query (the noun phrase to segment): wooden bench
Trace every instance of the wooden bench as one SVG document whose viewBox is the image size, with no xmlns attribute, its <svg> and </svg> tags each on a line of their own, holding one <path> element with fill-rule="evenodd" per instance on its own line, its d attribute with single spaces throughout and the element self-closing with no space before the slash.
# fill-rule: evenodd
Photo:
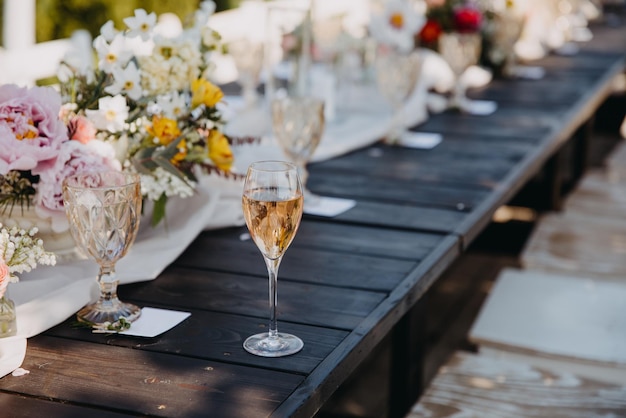
<svg viewBox="0 0 626 418">
<path fill-rule="evenodd" d="M 626 304 L 626 283 L 525 270 L 505 269 L 499 276 L 470 333 L 470 341 L 480 346 L 477 354 L 457 351 L 441 369 L 417 404 L 412 409 L 407 418 L 469 417 L 492 418 L 551 418 L 626 417 Z"/>
<path fill-rule="evenodd" d="M 495 354 L 474 354 L 458 351 L 440 371 L 418 403 L 414 406 L 406 418 L 557 418 L 622 417 L 626 416 L 626 387 L 616 384 L 591 379 L 549 367 L 538 367 L 520 360 L 512 360 Z"/>
</svg>

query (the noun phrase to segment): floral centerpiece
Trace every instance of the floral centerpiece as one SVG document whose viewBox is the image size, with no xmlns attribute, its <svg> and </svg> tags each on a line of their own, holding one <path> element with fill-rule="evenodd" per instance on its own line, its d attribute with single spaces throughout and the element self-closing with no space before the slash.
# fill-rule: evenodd
<svg viewBox="0 0 626 418">
<path fill-rule="evenodd" d="M 92 131 L 94 138 L 113 146 L 124 170 L 135 171 L 141 175 L 143 197 L 155 203 L 152 218 L 153 226 L 163 219 L 168 198 L 175 196 L 184 198 L 193 195 L 199 175 L 208 174 L 238 177 L 230 171 L 233 161 L 232 144 L 251 142 L 251 138 L 227 138 L 222 131 L 224 122 L 218 107 L 223 97 L 221 89 L 210 81 L 212 69 L 211 54 L 224 50 L 219 34 L 206 25 L 216 5 L 211 1 L 204 1 L 191 20 L 191 24 L 174 37 L 167 37 L 158 33 L 156 14 L 138 8 L 133 16 L 124 19 L 126 27 L 122 32 L 115 29 L 112 21 L 105 23 L 93 43 L 97 57 L 96 66 L 85 65 L 84 61 L 65 60 L 59 73 L 67 117 L 76 121 L 75 132 Z"/>
<path fill-rule="evenodd" d="M 53 265 L 57 262 L 54 254 L 44 251 L 42 239 L 34 237 L 38 230 L 34 228 L 27 231 L 16 227 L 6 228 L 0 222 L 0 337 L 15 335 L 16 331 L 16 318 L 14 302 L 7 298 L 5 294 L 9 283 L 18 281 L 19 279 L 16 273 L 28 272 L 37 267 L 38 264 L 45 265 Z"/>
<path fill-rule="evenodd" d="M 447 32 L 472 33 L 476 33 L 480 32 L 483 21 L 483 12 L 477 3 L 470 0 L 427 0 L 426 22 L 416 37 L 416 43 L 427 48 L 438 50 L 438 42 L 441 34 Z"/>
<path fill-rule="evenodd" d="M 109 145 L 98 141 L 90 142 L 80 126 L 81 121 L 73 117 L 68 117 L 69 129 L 60 117 L 62 104 L 60 94 L 50 87 L 35 87 L 30 89 L 13 85 L 2 85 L 0 89 L 0 216 L 8 226 L 27 228 L 37 225 L 42 225 L 40 233 L 47 234 L 67 232 L 68 226 L 63 204 L 61 183 L 66 176 L 86 170 L 103 169 L 120 170 L 121 166 L 115 157 L 114 149 Z M 72 247 L 73 242 L 68 234 L 60 245 Z M 56 242 L 51 239 L 49 248 L 57 250 Z M 38 223 L 41 218 L 45 223 Z"/>
</svg>

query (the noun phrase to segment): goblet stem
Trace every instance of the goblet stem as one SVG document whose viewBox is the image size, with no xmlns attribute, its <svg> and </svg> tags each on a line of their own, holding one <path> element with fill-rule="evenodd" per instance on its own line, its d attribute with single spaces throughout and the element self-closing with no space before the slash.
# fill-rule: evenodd
<svg viewBox="0 0 626 418">
<path fill-rule="evenodd" d="M 466 100 L 465 93 L 465 89 L 461 82 L 457 79 L 454 86 L 453 93 L 451 99 L 450 107 L 458 109 L 462 111 L 464 107 Z"/>
<path fill-rule="evenodd" d="M 401 105 L 396 105 L 393 109 L 393 115 L 391 121 L 390 127 L 388 133 L 384 139 L 384 142 L 391 145 L 399 143 L 405 131 L 404 124 L 404 107 Z"/>
<path fill-rule="evenodd" d="M 122 316 L 130 322 L 137 319 L 141 315 L 141 310 L 138 306 L 128 303 L 121 302 L 118 298 L 117 293 L 118 281 L 116 277 L 114 265 L 100 266 L 100 269 L 97 280 L 100 288 L 100 295 L 98 301 L 86 306 L 77 313 L 78 321 L 94 324 L 102 324 L 106 322 L 112 323 L 118 321 Z"/>
<path fill-rule="evenodd" d="M 320 196 L 313 193 L 306 186 L 309 175 L 308 171 L 306 167 L 306 161 L 304 162 L 298 162 L 296 163 L 301 181 L 303 191 L 304 201 L 304 205 L 310 207 L 319 204 L 320 200 Z"/>
<path fill-rule="evenodd" d="M 277 276 L 279 267 L 282 257 L 271 259 L 264 257 L 268 272 L 269 282 L 269 302 L 270 308 L 269 337 L 271 339 L 275 339 L 278 337 L 277 320 L 276 310 L 277 302 Z"/>
</svg>

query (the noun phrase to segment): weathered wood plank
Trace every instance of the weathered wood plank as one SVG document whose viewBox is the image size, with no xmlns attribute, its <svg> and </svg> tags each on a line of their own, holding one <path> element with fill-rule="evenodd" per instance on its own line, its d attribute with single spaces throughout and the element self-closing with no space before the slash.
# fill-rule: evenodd
<svg viewBox="0 0 626 418">
<path fill-rule="evenodd" d="M 117 418 L 128 417 L 129 415 L 102 409 L 90 408 L 83 405 L 77 405 L 16 395 L 9 393 L 0 393 L 0 408 L 4 417 L 9 418 L 37 418 L 41 417 L 52 418 L 83 418 L 87 417 L 110 418 Z"/>
<path fill-rule="evenodd" d="M 401 205 L 359 200 L 354 208 L 332 219 L 337 222 L 363 224 L 372 226 L 414 230 L 450 234 L 467 215 L 464 211 L 424 207 L 412 205 Z"/>
<path fill-rule="evenodd" d="M 489 188 L 478 186 L 470 186 L 459 184 L 431 183 L 406 180 L 388 179 L 369 176 L 365 174 L 352 174 L 348 176 L 335 175 L 321 176 L 312 176 L 308 185 L 313 192 L 322 195 L 334 196 L 403 205 L 418 205 L 435 208 L 441 208 L 449 210 L 469 210 L 489 194 Z"/>
<path fill-rule="evenodd" d="M 145 304 L 155 302 L 176 308 L 216 311 L 250 317 L 248 323 L 265 324 L 269 314 L 268 299 L 268 277 L 248 277 L 218 272 L 202 271 L 195 269 L 170 267 L 155 281 L 121 286 L 120 295 L 126 299 L 131 299 Z M 355 289 L 315 285 L 284 280 L 279 275 L 278 284 L 279 300 L 277 309 L 279 321 L 321 326 L 330 328 L 350 330 L 360 323 L 385 297 L 385 293 L 366 291 Z"/>
<path fill-rule="evenodd" d="M 538 368 L 526 364 L 486 356 L 458 352 L 441 371 L 420 401 L 406 418 L 438 418 L 462 416 L 488 418 L 586 418 L 599 416 L 626 417 L 626 388 L 548 369 Z"/>
<path fill-rule="evenodd" d="M 279 280 L 293 280 L 303 283 L 323 284 L 358 289 L 390 291 L 415 266 L 416 261 L 403 260 L 369 256 L 350 253 L 338 253 L 332 250 L 320 250 L 312 248 L 302 248 L 295 244 L 288 250 L 280 266 Z M 266 277 L 267 271 L 259 250 L 251 240 L 222 239 L 224 235 L 216 236 L 210 234 L 202 234 L 175 262 L 177 266 L 254 275 Z M 361 238 L 367 241 L 372 235 L 368 235 Z M 232 254 L 237 254 L 237 260 L 233 260 Z"/>
<path fill-rule="evenodd" d="M 332 352 L 348 333 L 340 330 L 302 325 L 285 321 L 279 314 L 279 329 L 299 336 L 305 343 L 303 350 L 295 355 L 276 359 L 269 359 L 251 355 L 243 349 L 243 341 L 249 336 L 267 329 L 269 311 L 265 305 L 265 318 L 261 318 L 231 315 L 190 309 L 185 310 L 193 314 L 176 327 L 159 336 L 152 338 L 133 337 L 120 334 L 94 334 L 89 329 L 73 327 L 71 319 L 47 331 L 46 335 L 61 337 L 77 340 L 163 353 L 169 353 L 183 356 L 273 369 L 288 372 L 305 374 L 309 373 L 327 356 Z M 153 301 L 140 304 L 144 306 L 171 308 Z"/>
<path fill-rule="evenodd" d="M 159 417 L 205 417 L 210 416 L 247 418 L 268 416 L 302 381 L 303 376 L 258 368 L 250 368 L 229 364 L 196 359 L 179 355 L 164 354 L 44 336 L 39 336 L 29 340 L 29 346 L 23 367 L 31 373 L 20 379 L 0 379 L 0 390 L 59 401 L 91 405 L 123 413 L 134 413 Z"/>
</svg>

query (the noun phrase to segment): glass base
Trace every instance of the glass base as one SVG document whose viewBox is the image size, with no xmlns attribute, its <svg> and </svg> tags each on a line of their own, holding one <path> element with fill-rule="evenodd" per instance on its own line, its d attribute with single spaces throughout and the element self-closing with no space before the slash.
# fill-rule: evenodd
<svg viewBox="0 0 626 418">
<path fill-rule="evenodd" d="M 84 306 L 77 314 L 77 318 L 79 322 L 82 322 L 95 325 L 101 325 L 106 322 L 113 323 L 124 317 L 127 321 L 132 322 L 139 318 L 141 314 L 141 308 L 133 304 L 121 302 L 118 298 L 113 300 L 100 301 Z"/>
<path fill-rule="evenodd" d="M 303 341 L 294 335 L 282 333 L 278 333 L 276 337 L 270 337 L 268 333 L 262 333 L 248 337 L 243 344 L 244 349 L 248 352 L 255 355 L 265 357 L 280 357 L 294 354 L 300 351 L 303 347 Z"/>
</svg>

